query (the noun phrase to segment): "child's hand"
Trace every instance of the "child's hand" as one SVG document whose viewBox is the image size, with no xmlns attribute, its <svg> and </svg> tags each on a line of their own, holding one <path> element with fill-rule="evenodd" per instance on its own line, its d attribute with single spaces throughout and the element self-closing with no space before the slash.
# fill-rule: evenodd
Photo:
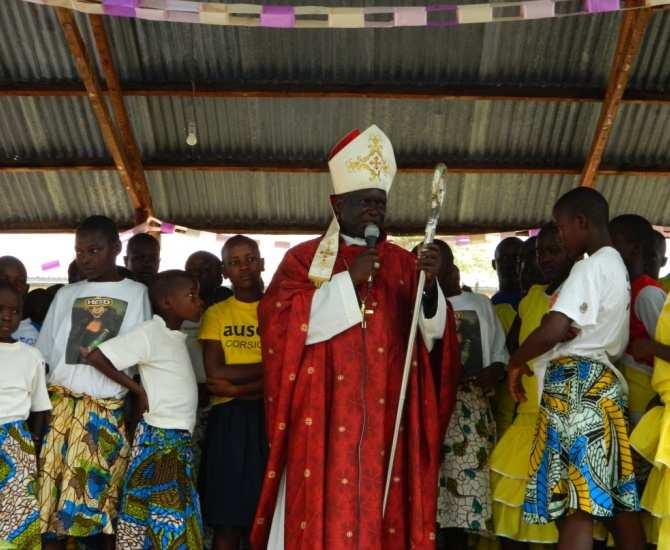
<svg viewBox="0 0 670 550">
<path fill-rule="evenodd" d="M 207 378 L 207 388 L 211 394 L 216 396 L 225 397 L 233 395 L 235 389 L 234 385 L 224 378 Z"/>
<path fill-rule="evenodd" d="M 655 344 L 653 340 L 647 339 L 639 339 L 632 342 L 629 350 L 634 359 L 638 361 L 642 361 L 650 358 L 655 355 Z"/>
<path fill-rule="evenodd" d="M 566 333 L 561 340 L 561 342 L 567 342 L 572 340 L 578 336 L 580 332 L 581 331 L 577 328 L 571 325 Z"/>
<path fill-rule="evenodd" d="M 138 419 L 141 418 L 144 413 L 149 411 L 149 406 L 148 397 L 144 388 L 140 387 L 138 392 L 135 394 L 137 399 L 136 406 L 136 411 Z"/>
<path fill-rule="evenodd" d="M 529 367 L 525 364 L 510 364 L 507 374 L 507 387 L 514 401 L 518 403 L 527 401 L 526 395 L 521 382 L 523 376 L 533 376 L 533 373 Z"/>
<path fill-rule="evenodd" d="M 499 364 L 494 364 L 486 368 L 481 369 L 477 375 L 472 380 L 473 383 L 486 391 L 494 388 L 497 383 L 504 377 L 504 367 Z"/>
</svg>

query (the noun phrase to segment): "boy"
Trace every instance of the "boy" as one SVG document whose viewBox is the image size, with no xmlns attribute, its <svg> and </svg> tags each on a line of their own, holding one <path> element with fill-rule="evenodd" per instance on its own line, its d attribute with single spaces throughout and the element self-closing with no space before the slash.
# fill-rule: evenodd
<svg viewBox="0 0 670 550">
<path fill-rule="evenodd" d="M 517 314 L 518 305 L 521 298 L 519 259 L 523 243 L 518 237 L 507 237 L 497 245 L 492 266 L 497 273 L 499 284 L 499 291 L 491 298 L 496 314 L 502 325 L 505 335 L 509 334 Z M 512 422 L 514 415 L 514 404 L 503 381 L 497 385 L 495 395 L 492 400 L 492 404 L 498 433 L 502 435 Z"/>
<path fill-rule="evenodd" d="M 222 286 L 223 279 L 222 264 L 221 260 L 211 253 L 206 251 L 197 251 L 190 255 L 186 262 L 185 270 L 194 276 L 199 281 L 201 297 L 205 303 L 205 307 L 209 307 L 228 298 L 234 294 L 229 288 Z"/>
<path fill-rule="evenodd" d="M 257 243 L 246 236 L 238 235 L 227 240 L 222 251 L 223 273 L 232 283 L 234 296 L 209 308 L 204 315 L 199 337 L 203 346 L 204 360 L 213 405 L 209 416 L 205 451 L 201 472 L 203 511 L 206 522 L 215 529 L 213 550 L 237 549 L 251 527 L 260 492 L 267 455 L 263 408 L 263 370 L 257 311 L 263 288 L 261 276 L 264 266 Z"/>
<path fill-rule="evenodd" d="M 59 290 L 46 316 L 37 344 L 50 368 L 47 379 L 53 407 L 52 417 L 40 459 L 40 501 L 43 530 L 46 534 L 45 548 L 63 548 L 56 539 L 66 537 L 86 537 L 104 533 L 100 548 L 112 548 L 119 487 L 126 467 L 129 452 L 123 415 L 125 388 L 86 365 L 83 358 L 103 341 L 127 332 L 151 316 L 147 290 L 144 285 L 121 277 L 116 266 L 116 259 L 121 249 L 118 231 L 112 220 L 103 216 L 90 216 L 77 229 L 75 244 L 77 266 L 85 280 L 64 287 Z"/>
<path fill-rule="evenodd" d="M 127 388 L 136 395 L 148 410 L 138 425 L 128 469 L 123 486 L 117 530 L 117 549 L 122 550 L 141 550 L 149 547 L 163 550 L 202 549 L 202 525 L 198 495 L 195 488 L 192 449 L 192 434 L 195 424 L 198 395 L 196 380 L 185 343 L 185 336 L 178 330 L 184 320 L 199 321 L 203 305 L 199 297 L 197 282 L 184 271 L 172 270 L 158 275 L 150 289 L 151 300 L 156 316 L 129 332 L 103 343 L 87 356 L 87 361 L 104 375 Z M 121 371 L 138 364 L 142 387 Z"/>
<path fill-rule="evenodd" d="M 140 233 L 132 237 L 127 243 L 126 254 L 124 258 L 125 267 L 134 275 L 135 280 L 149 286 L 155 278 L 158 272 L 160 263 L 160 243 L 157 239 L 146 233 Z"/>
<path fill-rule="evenodd" d="M 612 363 L 624 352 L 628 339 L 628 309 L 630 302 L 630 288 L 626 268 L 618 252 L 612 247 L 609 232 L 609 207 L 604 197 L 593 189 L 581 187 L 564 194 L 554 206 L 553 214 L 562 241 L 570 258 L 577 261 L 587 252 L 590 257 L 576 262 L 550 310 L 511 358 L 508 373 L 508 387 L 516 402 L 526 400 L 520 377 L 532 374 L 526 363 L 542 356 L 535 364 L 535 374 L 542 392 L 539 418 L 531 457 L 524 503 L 524 520 L 535 525 L 558 519 L 559 537 L 558 549 L 592 549 L 594 518 L 604 521 L 613 534 L 618 548 L 639 550 L 645 547 L 638 513 L 639 505 L 627 428 L 625 382 Z"/>
<path fill-rule="evenodd" d="M 654 337 L 657 323 L 665 301 L 666 296 L 659 282 L 645 273 L 645 266 L 648 248 L 654 231 L 650 223 L 643 217 L 632 213 L 615 217 L 610 223 L 610 231 L 613 245 L 620 254 L 627 268 L 631 285 L 631 298 L 629 336 L 629 342 L 644 339 L 650 339 Z M 630 345 L 622 359 L 622 371 L 629 385 L 628 403 L 631 426 L 634 427 L 647 409 L 647 405 L 654 397 L 655 393 L 651 387 L 651 377 L 653 365 L 653 356 L 649 356 L 638 362 L 630 355 Z"/>
<path fill-rule="evenodd" d="M 655 229 L 651 234 L 650 241 L 647 243 L 646 250 L 645 273 L 652 278 L 658 280 L 660 279 L 660 271 L 667 264 L 666 249 L 666 239 L 665 235 Z M 664 291 L 667 293 L 668 289 L 664 287 Z"/>
<path fill-rule="evenodd" d="M 25 266 L 19 259 L 12 256 L 0 257 L 0 281 L 3 281 L 13 286 L 21 296 L 24 305 L 23 309 L 25 316 L 21 321 L 16 331 L 12 336 L 16 340 L 32 346 L 35 345 L 39 332 L 32 322 L 29 316 L 29 312 L 25 302 L 28 294 L 27 273 Z"/>
<path fill-rule="evenodd" d="M 454 547 L 467 547 L 466 532 L 493 534 L 491 495 L 488 458 L 496 439 L 496 428 L 488 396 L 504 375 L 505 365 L 509 357 L 505 345 L 505 334 L 488 298 L 479 294 L 461 291 L 458 269 L 454 264 L 452 251 L 444 241 L 435 240 L 442 253 L 442 266 L 438 282 L 454 310 L 463 371 L 457 394 L 456 405 L 445 435 L 442 448 L 443 458 L 439 479 L 437 523 L 444 532 L 440 534 Z"/>
<path fill-rule="evenodd" d="M 9 543 L 9 548 L 19 548 L 23 550 L 41 549 L 39 513 L 36 491 L 37 465 L 36 450 L 39 446 L 45 421 L 51 406 L 46 387 L 44 361 L 39 351 L 32 347 L 17 341 L 12 337 L 21 320 L 22 296 L 13 286 L 5 282 L 0 282 L 0 548 Z"/>
<path fill-rule="evenodd" d="M 539 285 L 544 283 L 544 278 L 541 270 L 538 264 L 538 238 L 535 236 L 530 236 L 523 244 L 519 256 L 519 275 L 521 295 L 525 296 L 533 285 Z"/>
</svg>

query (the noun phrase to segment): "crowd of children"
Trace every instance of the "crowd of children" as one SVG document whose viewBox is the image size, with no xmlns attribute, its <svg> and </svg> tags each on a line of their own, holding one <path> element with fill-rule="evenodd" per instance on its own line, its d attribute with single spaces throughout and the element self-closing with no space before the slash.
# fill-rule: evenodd
<svg viewBox="0 0 670 550">
<path fill-rule="evenodd" d="M 78 227 L 68 285 L 29 291 L 25 267 L 16 257 L 0 257 L 0 548 L 26 549 L 79 547 L 133 549 L 246 549 L 268 456 L 263 404 L 263 369 L 257 309 L 264 290 L 264 264 L 257 242 L 240 234 L 225 241 L 221 259 L 203 250 L 188 257 L 183 270 L 160 271 L 160 242 L 148 234 L 136 235 L 128 242 L 124 269 L 115 264 L 122 250 L 116 225 L 104 216 L 91 216 Z M 491 299 L 463 287 L 450 247 L 441 240 L 442 264 L 438 281 L 455 315 L 462 368 L 455 408 L 443 438 L 437 509 L 438 549 L 491 548 L 494 540 L 504 550 L 532 548 L 588 549 L 609 539 L 616 547 L 637 550 L 651 544 L 670 549 L 670 311 L 660 273 L 666 261 L 665 238 L 639 215 L 627 214 L 610 219 L 608 204 L 599 192 L 581 187 L 562 196 L 553 209 L 553 220 L 527 241 L 508 237 L 497 247 L 493 262 L 501 289 Z M 222 286 L 224 276 L 233 290 Z"/>
</svg>

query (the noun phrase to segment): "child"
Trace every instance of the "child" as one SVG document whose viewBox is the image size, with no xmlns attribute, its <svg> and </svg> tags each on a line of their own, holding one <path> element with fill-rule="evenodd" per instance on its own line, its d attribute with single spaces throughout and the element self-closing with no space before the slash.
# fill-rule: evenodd
<svg viewBox="0 0 670 550">
<path fill-rule="evenodd" d="M 88 362 L 104 375 L 132 391 L 148 408 L 138 426 L 122 491 L 116 545 L 119 550 L 141 550 L 147 548 L 169 550 L 202 548 L 202 525 L 198 495 L 195 488 L 192 449 L 192 435 L 195 424 L 198 395 L 196 380 L 185 343 L 185 336 L 178 330 L 184 320 L 199 321 L 203 305 L 199 297 L 197 282 L 184 271 L 172 270 L 159 274 L 150 288 L 152 306 L 156 314 L 153 318 L 125 334 L 103 343 L 87 357 Z M 138 364 L 142 387 L 121 371 Z"/>
<path fill-rule="evenodd" d="M 197 251 L 190 255 L 186 262 L 185 270 L 197 278 L 200 284 L 200 289 L 201 297 L 204 301 L 207 308 L 228 298 L 234 294 L 229 288 L 222 286 L 223 278 L 222 264 L 221 260 L 211 253 L 206 251 Z"/>
<path fill-rule="evenodd" d="M 158 272 L 160 263 L 160 242 L 149 234 L 145 233 L 140 233 L 135 235 L 128 241 L 126 249 L 126 255 L 124 258 L 125 267 L 133 274 L 136 280 L 148 286 L 152 283 Z"/>
<path fill-rule="evenodd" d="M 607 202 L 601 194 L 590 188 L 580 187 L 562 195 L 553 210 L 560 237 L 570 258 L 577 261 L 585 252 L 590 257 L 576 262 L 549 312 L 543 318 L 539 328 L 532 332 L 511 358 L 507 384 L 517 403 L 526 399 L 520 378 L 532 374 L 526 363 L 542 356 L 535 364 L 535 374 L 542 392 L 539 417 L 529 467 L 529 477 L 524 500 L 524 520 L 535 525 L 558 520 L 559 548 L 588 549 L 593 546 L 593 518 L 606 521 L 619 548 L 640 550 L 645 546 L 638 513 L 639 504 L 627 431 L 625 381 L 611 363 L 623 353 L 628 339 L 628 309 L 630 302 L 630 288 L 625 266 L 620 256 L 612 246 L 608 228 L 609 210 Z"/>
<path fill-rule="evenodd" d="M 658 280 L 660 279 L 660 271 L 667 264 L 666 249 L 666 239 L 665 235 L 655 229 L 651 235 L 650 241 L 647 243 L 646 250 L 645 273 L 652 278 Z M 664 291 L 667 293 L 668 289 L 664 287 Z"/>
<path fill-rule="evenodd" d="M 496 535 L 500 537 L 502 548 L 522 548 L 531 542 L 551 544 L 558 540 L 558 533 L 555 524 L 532 525 L 522 521 L 522 509 L 530 456 L 539 410 L 537 384 L 534 377 L 524 376 L 522 380 L 528 400 L 519 404 L 514 421 L 502 437 L 491 454 L 490 465 L 492 471 L 497 473 L 493 483 L 493 516 Z M 550 309 L 554 294 L 567 277 L 573 265 L 559 239 L 556 224 L 548 224 L 541 229 L 537 241 L 537 258 L 543 277 L 549 283 L 532 286 L 519 305 L 519 340 L 522 344 L 530 333 L 539 326 L 543 317 Z"/>
<path fill-rule="evenodd" d="M 463 369 L 462 379 L 457 392 L 456 405 L 443 441 L 443 461 L 440 469 L 437 522 L 440 528 L 448 532 L 440 534 L 455 548 L 466 547 L 466 532 L 492 534 L 491 490 L 488 463 L 488 457 L 495 441 L 496 428 L 488 397 L 497 382 L 502 379 L 508 356 L 503 329 L 488 298 L 483 295 L 461 291 L 457 268 L 454 264 L 453 255 L 448 245 L 442 241 L 435 241 L 442 253 L 442 265 L 439 282 L 454 310 Z"/>
<path fill-rule="evenodd" d="M 16 331 L 12 336 L 16 340 L 34 346 L 40 331 L 35 327 L 30 318 L 26 300 L 28 294 L 27 273 L 25 266 L 19 259 L 11 256 L 5 256 L 0 258 L 0 281 L 3 281 L 13 286 L 21 296 L 24 305 L 23 309 L 25 317 L 21 321 Z"/>
<path fill-rule="evenodd" d="M 208 377 L 213 406 L 209 416 L 205 452 L 201 472 L 203 511 L 206 522 L 215 529 L 213 550 L 237 549 L 251 527 L 260 492 L 267 455 L 263 408 L 263 371 L 257 312 L 263 286 L 261 276 L 264 266 L 257 243 L 248 237 L 237 235 L 226 241 L 222 253 L 224 275 L 232 282 L 234 296 L 209 308 L 204 315 L 199 337 L 203 346 L 205 369 Z"/>
<path fill-rule="evenodd" d="M 523 243 L 518 237 L 507 237 L 500 242 L 496 248 L 492 267 L 497 273 L 499 284 L 499 291 L 491 298 L 496 314 L 502 325 L 505 335 L 509 334 L 517 314 L 518 305 L 521 298 L 519 259 Z M 498 434 L 503 434 L 513 420 L 514 412 L 514 404 L 506 388 L 504 380 L 496 386 L 495 395 L 492 400 L 492 405 Z"/>
<path fill-rule="evenodd" d="M 631 435 L 631 445 L 653 466 L 641 498 L 641 506 L 652 515 L 656 526 L 654 535 L 648 538 L 649 543 L 657 544 L 659 549 L 670 548 L 670 509 L 667 505 L 670 501 L 670 458 L 668 438 L 670 428 L 670 297 L 666 302 L 658 322 L 654 340 L 643 339 L 632 342 L 630 348 L 632 354 L 637 360 L 652 355 L 656 357 L 652 378 L 652 387 L 660 396 L 658 403 L 652 403 L 653 407 L 644 415 Z"/>
<path fill-rule="evenodd" d="M 519 256 L 519 275 L 521 295 L 525 296 L 532 286 L 545 284 L 542 272 L 539 266 L 537 257 L 538 239 L 536 236 L 531 236 L 523 242 Z"/>
<path fill-rule="evenodd" d="M 5 282 L 0 282 L 0 547 L 19 548 L 23 550 L 41 549 L 39 513 L 36 491 L 37 465 L 36 455 L 43 431 L 43 427 L 51 405 L 46 387 L 44 359 L 35 348 L 14 340 L 12 336 L 19 324 L 21 317 L 22 296 L 13 286 Z"/>
<path fill-rule="evenodd" d="M 631 283 L 631 297 L 629 337 L 630 342 L 641 339 L 650 339 L 654 336 L 658 319 L 664 304 L 666 296 L 659 282 L 644 273 L 649 243 L 652 238 L 653 228 L 647 220 L 639 215 L 629 214 L 616 217 L 610 223 L 610 232 L 613 244 L 625 263 Z M 630 348 L 622 359 L 622 371 L 628 383 L 629 391 L 628 395 L 629 417 L 633 428 L 647 409 L 648 403 L 653 399 L 655 394 L 651 387 L 651 378 L 653 363 L 653 356 L 649 356 L 638 362 L 630 354 Z"/>
<path fill-rule="evenodd" d="M 102 548 L 112 547 L 119 487 L 125 471 L 129 452 L 123 415 L 125 388 L 84 364 L 84 356 L 104 341 L 127 332 L 150 317 L 150 308 L 146 286 L 121 277 L 115 264 L 121 245 L 117 229 L 112 220 L 102 216 L 93 216 L 86 219 L 77 230 L 75 243 L 78 268 L 85 280 L 63 287 L 58 291 L 45 319 L 37 344 L 49 366 L 48 382 L 53 408 L 52 416 L 40 459 L 39 496 L 43 529 L 46 534 L 45 548 L 63 548 L 55 539 L 68 536 L 83 537 L 104 534 Z"/>
</svg>

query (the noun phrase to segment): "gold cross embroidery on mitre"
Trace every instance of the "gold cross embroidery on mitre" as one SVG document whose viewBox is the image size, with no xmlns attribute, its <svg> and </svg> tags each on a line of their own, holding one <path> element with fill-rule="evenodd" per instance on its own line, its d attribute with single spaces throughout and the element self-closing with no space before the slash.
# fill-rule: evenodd
<svg viewBox="0 0 670 550">
<path fill-rule="evenodd" d="M 368 153 L 347 161 L 346 165 L 349 172 L 366 171 L 370 174 L 370 181 L 380 181 L 382 174 L 389 174 L 389 165 L 387 160 L 383 157 L 382 150 L 382 144 L 380 136 L 374 134 L 369 138 Z"/>
</svg>

